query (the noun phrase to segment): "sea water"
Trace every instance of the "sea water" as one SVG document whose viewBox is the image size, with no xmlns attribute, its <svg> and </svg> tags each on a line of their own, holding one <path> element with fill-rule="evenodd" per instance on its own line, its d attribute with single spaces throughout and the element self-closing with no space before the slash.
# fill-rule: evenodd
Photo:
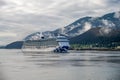
<svg viewBox="0 0 120 80">
<path fill-rule="evenodd" d="M 70 51 L 70 53 L 39 53 L 41 52 L 33 53 L 24 53 L 20 50 L 11 50 L 1 49 L 0 52 L 0 80 L 120 80 L 120 52 L 118 51 Z"/>
</svg>

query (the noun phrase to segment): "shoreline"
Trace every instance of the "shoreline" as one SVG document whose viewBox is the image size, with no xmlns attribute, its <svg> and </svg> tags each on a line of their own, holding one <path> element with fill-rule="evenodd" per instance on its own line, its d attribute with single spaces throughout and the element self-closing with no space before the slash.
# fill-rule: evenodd
<svg viewBox="0 0 120 80">
<path fill-rule="evenodd" d="M 99 49 L 101 48 L 96 49 L 92 48 L 94 49 L 90 48 L 86 49 L 88 48 L 84 49 L 68 49 L 70 50 L 74 50 L 78 51 L 83 50 L 81 51 L 85 50 L 89 50 L 93 51 L 91 50 L 102 51 L 120 51 L 120 49 L 107 49 L 109 48 L 103 49 Z M 12 49 L 0 48 L 0 50 L 4 49 L 9 50 L 14 50 L 12 47 Z M 19 50 L 21 49 L 17 49 L 15 50 Z"/>
<path fill-rule="evenodd" d="M 93 51 L 91 50 L 102 51 L 120 51 L 120 49 L 71 49 L 69 50 L 74 50 L 78 51 L 83 50 L 81 51 L 85 50 L 89 50 Z"/>
</svg>

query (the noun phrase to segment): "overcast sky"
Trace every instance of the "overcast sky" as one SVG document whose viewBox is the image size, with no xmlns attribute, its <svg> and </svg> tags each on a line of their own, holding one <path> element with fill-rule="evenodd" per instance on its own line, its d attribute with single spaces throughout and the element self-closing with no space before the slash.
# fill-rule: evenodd
<svg viewBox="0 0 120 80">
<path fill-rule="evenodd" d="M 6 44 L 17 40 L 22 40 L 23 38 L 29 34 L 40 31 L 53 30 L 57 29 L 58 28 L 63 27 L 76 20 L 80 18 L 80 17 L 89 16 L 100 16 L 106 13 L 117 11 L 119 11 L 120 9 L 120 0 L 0 0 L 0 45 Z"/>
</svg>

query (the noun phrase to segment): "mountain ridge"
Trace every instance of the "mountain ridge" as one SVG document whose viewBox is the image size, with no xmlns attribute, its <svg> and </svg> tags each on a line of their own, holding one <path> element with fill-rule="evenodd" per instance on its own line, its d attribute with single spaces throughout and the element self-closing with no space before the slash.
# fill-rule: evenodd
<svg viewBox="0 0 120 80">
<path fill-rule="evenodd" d="M 53 31 L 46 31 L 41 34 L 45 36 L 48 37 L 54 37 L 60 34 L 64 35 L 71 38 L 72 37 L 74 37 L 83 33 L 87 31 L 92 28 L 99 27 L 108 27 L 120 29 L 120 10 L 119 12 L 115 12 L 106 14 L 100 17 L 85 17 L 81 18 L 66 26 L 62 28 L 57 29 Z M 29 34 L 24 40 L 30 40 L 28 39 L 32 40 L 32 37 L 38 34 L 36 33 L 37 34 L 33 33 L 33 36 L 31 33 L 31 37 Z"/>
</svg>

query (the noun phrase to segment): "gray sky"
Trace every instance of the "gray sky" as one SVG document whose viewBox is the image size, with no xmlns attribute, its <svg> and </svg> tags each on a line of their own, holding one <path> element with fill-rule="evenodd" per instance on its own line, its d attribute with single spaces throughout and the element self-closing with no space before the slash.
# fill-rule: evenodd
<svg viewBox="0 0 120 80">
<path fill-rule="evenodd" d="M 117 11 L 119 11 L 120 9 L 120 0 L 0 0 L 0 45 L 6 44 L 17 40 L 21 40 L 26 36 L 29 34 L 33 33 L 33 32 L 50 30 L 54 30 L 58 28 L 63 27 L 76 20 L 80 18 L 80 17 L 89 16 L 100 16 L 106 13 Z"/>
</svg>

